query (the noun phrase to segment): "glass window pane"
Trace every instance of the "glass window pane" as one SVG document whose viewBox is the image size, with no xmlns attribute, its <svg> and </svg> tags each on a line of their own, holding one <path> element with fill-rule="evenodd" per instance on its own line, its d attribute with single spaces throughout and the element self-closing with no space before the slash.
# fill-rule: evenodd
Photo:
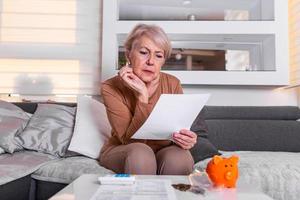
<svg viewBox="0 0 300 200">
<path fill-rule="evenodd" d="M 169 37 L 171 40 L 173 46 L 171 57 L 167 60 L 161 70 L 205 71 L 276 71 L 275 54 L 275 36 L 272 34 L 242 35 L 238 34 L 234 35 L 222 34 L 191 34 L 187 35 L 175 34 L 170 34 Z M 126 36 L 121 34 L 118 39 L 119 41 L 119 50 L 118 69 L 126 63 L 124 48 L 122 45 Z"/>
</svg>

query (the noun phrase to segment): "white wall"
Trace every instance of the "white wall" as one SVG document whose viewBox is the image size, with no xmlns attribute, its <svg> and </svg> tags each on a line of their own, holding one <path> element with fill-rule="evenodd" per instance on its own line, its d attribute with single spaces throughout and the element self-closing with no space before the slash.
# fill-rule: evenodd
<svg viewBox="0 0 300 200">
<path fill-rule="evenodd" d="M 210 93 L 211 95 L 207 105 L 230 106 L 287 106 L 285 105 L 292 106 L 300 106 L 300 98 L 298 94 L 296 89 L 285 89 L 277 87 L 273 87 L 245 86 L 183 86 L 184 93 Z"/>
</svg>

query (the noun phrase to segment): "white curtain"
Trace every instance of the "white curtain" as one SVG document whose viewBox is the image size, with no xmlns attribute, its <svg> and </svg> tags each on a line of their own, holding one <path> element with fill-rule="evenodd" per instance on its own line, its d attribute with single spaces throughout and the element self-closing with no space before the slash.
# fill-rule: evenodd
<svg viewBox="0 0 300 200">
<path fill-rule="evenodd" d="M 15 94 L 38 95 L 63 94 L 98 94 L 100 78 L 100 65 L 99 67 L 100 47 L 100 0 L 0 0 L 0 94 Z"/>
<path fill-rule="evenodd" d="M 289 33 L 290 39 L 290 63 L 291 81 L 291 85 L 289 86 L 300 86 L 300 0 L 290 0 L 289 3 L 289 17 L 290 31 L 289 29 L 290 35 Z"/>
</svg>

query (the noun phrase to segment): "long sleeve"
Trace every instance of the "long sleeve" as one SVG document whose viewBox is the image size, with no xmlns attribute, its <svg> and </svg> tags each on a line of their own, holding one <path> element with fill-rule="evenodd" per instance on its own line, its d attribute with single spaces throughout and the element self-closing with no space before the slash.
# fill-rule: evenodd
<svg viewBox="0 0 300 200">
<path fill-rule="evenodd" d="M 183 94 L 183 90 L 180 82 L 178 81 L 176 86 L 173 92 L 173 94 Z"/>
<path fill-rule="evenodd" d="M 148 117 L 150 113 L 153 108 L 153 104 L 146 104 L 136 100 L 136 104 L 133 114 L 130 110 L 124 101 L 121 94 L 116 91 L 111 85 L 107 84 L 103 84 L 102 87 L 101 93 L 103 97 L 104 103 L 106 107 L 109 121 L 112 127 L 112 132 L 119 140 L 123 144 L 129 143 L 131 137 L 140 127 L 145 121 Z"/>
</svg>

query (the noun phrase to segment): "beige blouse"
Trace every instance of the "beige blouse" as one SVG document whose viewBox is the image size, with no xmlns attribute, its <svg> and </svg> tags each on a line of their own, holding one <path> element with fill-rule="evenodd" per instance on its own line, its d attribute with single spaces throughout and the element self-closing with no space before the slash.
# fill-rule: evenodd
<svg viewBox="0 0 300 200">
<path fill-rule="evenodd" d="M 112 127 L 111 137 L 109 139 L 105 144 L 101 150 L 101 154 L 115 146 L 123 144 L 127 144 L 135 142 L 140 142 L 144 143 L 148 145 L 156 152 L 162 148 L 168 146 L 172 144 L 172 142 L 168 140 L 143 140 L 131 139 L 131 137 L 142 125 L 147 119 L 159 98 L 161 94 L 181 94 L 183 93 L 181 85 L 179 80 L 175 77 L 171 75 L 161 72 L 160 75 L 159 85 L 155 92 L 149 99 L 148 104 L 140 102 L 135 96 L 132 90 L 125 86 L 122 81 L 118 76 L 109 79 L 102 83 L 101 92 L 106 108 L 109 121 Z"/>
</svg>

